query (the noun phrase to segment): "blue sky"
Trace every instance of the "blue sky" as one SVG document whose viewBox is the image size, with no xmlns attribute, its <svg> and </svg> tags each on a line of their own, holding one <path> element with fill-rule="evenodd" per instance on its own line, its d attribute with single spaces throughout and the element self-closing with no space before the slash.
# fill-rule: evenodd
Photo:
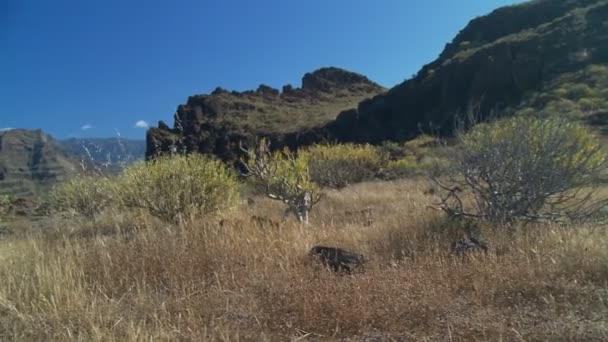
<svg viewBox="0 0 608 342">
<path fill-rule="evenodd" d="M 232 90 L 256 89 L 260 82 L 278 88 L 287 83 L 299 86 L 302 74 L 324 66 L 336 66 L 361 73 L 386 87 L 396 85 L 436 58 L 448 41 L 474 17 L 488 13 L 495 8 L 521 1 L 509 0 L 425 0 L 312 0 L 300 1 L 278 0 L 164 0 L 103 0 L 0 0 L 0 128 L 40 128 L 58 138 L 90 136 L 111 137 L 118 131 L 124 136 L 144 139 L 146 122 L 153 125 L 161 119 L 172 125 L 172 116 L 177 106 L 193 94 L 208 93 L 218 86 Z"/>
</svg>

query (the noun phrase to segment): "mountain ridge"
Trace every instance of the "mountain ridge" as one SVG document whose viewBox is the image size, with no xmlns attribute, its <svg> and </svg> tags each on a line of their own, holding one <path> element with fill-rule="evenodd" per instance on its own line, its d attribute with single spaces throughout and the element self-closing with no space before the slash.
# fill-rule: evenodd
<svg viewBox="0 0 608 342">
<path fill-rule="evenodd" d="M 175 150 L 213 154 L 225 160 L 233 160 L 238 157 L 237 140 L 250 140 L 257 136 L 265 136 L 270 139 L 274 148 L 292 147 L 325 141 L 366 143 L 378 144 L 388 140 L 405 141 L 425 132 L 449 135 L 459 117 L 473 110 L 485 115 L 493 112 L 508 115 L 528 110 L 541 112 L 550 104 L 559 109 L 562 98 L 536 100 L 548 96 L 545 91 L 553 81 L 595 66 L 604 67 L 608 62 L 608 0 L 536 0 L 497 9 L 485 16 L 475 18 L 454 37 L 437 59 L 424 66 L 415 76 L 388 90 L 370 94 L 351 107 L 325 117 L 325 122 L 310 119 L 303 125 L 293 125 L 301 116 L 295 118 L 269 106 L 271 115 L 257 114 L 246 117 L 250 125 L 212 119 L 217 112 L 198 111 L 199 120 L 182 120 L 186 111 L 181 105 L 176 112 L 176 124 L 172 130 L 165 123 L 149 130 L 147 135 L 148 147 L 146 155 L 149 159 L 159 153 Z M 604 89 L 598 88 L 593 98 L 572 98 L 570 106 L 577 110 L 583 107 L 579 100 L 593 100 L 603 108 L 607 104 L 598 100 Z M 260 126 L 265 125 L 266 129 L 255 129 Z M 582 118 L 587 114 L 580 110 Z"/>
<path fill-rule="evenodd" d="M 155 127 L 147 131 L 147 157 L 173 150 L 197 151 L 218 156 L 225 160 L 233 160 L 240 140 L 251 140 L 260 135 L 271 137 L 271 140 L 280 141 L 286 137 L 305 135 L 306 131 L 322 126 L 333 120 L 341 111 L 351 108 L 365 98 L 384 92 L 384 88 L 362 75 L 334 67 L 327 67 L 305 74 L 302 78 L 301 88 L 295 88 L 289 84 L 282 87 L 281 91 L 262 84 L 255 90 L 239 92 L 217 88 L 210 94 L 194 95 L 189 97 L 185 104 L 179 105 L 174 116 L 174 124 L 172 128 L 162 121 Z M 315 135 L 310 141 L 319 139 Z"/>
<path fill-rule="evenodd" d="M 10 195 L 20 197 L 34 197 L 58 182 L 66 180 L 75 175 L 89 172 L 109 174 L 115 173 L 131 163 L 144 158 L 145 146 L 145 141 L 141 140 L 109 138 L 74 138 L 63 140 L 57 140 L 40 129 L 35 130 L 25 129 L 11 129 L 0 131 L 0 195 Z"/>
</svg>

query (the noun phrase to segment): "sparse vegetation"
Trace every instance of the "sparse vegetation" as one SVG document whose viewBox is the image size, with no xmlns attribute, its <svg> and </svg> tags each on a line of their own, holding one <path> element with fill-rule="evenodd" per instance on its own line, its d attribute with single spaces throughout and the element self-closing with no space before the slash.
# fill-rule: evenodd
<svg viewBox="0 0 608 342">
<path fill-rule="evenodd" d="M 608 55 L 605 32 L 608 0 L 547 1 L 507 7 L 471 21 L 434 61 L 404 83 L 388 91 L 360 75 L 335 68 L 323 68 L 304 76 L 301 89 L 286 85 L 281 92 L 263 84 L 256 91 L 230 92 L 219 87 L 210 95 L 194 95 L 176 109 L 173 129 L 163 122 L 148 130 L 147 156 L 158 158 L 122 169 L 124 158 L 119 158 L 115 175 L 75 176 L 73 160 L 60 155 L 44 134 L 1 133 L 0 190 L 31 196 L 36 179 L 68 180 L 54 187 L 48 199 L 55 212 L 22 198 L 0 197 L 0 340 L 38 341 L 402 341 L 608 341 L 608 213 L 607 156 L 596 131 L 608 132 L 608 67 L 604 64 Z M 471 112 L 476 102 L 480 112 L 495 111 L 510 117 L 467 126 L 467 132 L 452 129 L 458 113 Z M 267 135 L 258 145 L 246 148 L 238 142 L 254 140 Z M 87 147 L 83 150 L 96 170 L 95 157 Z M 244 178 L 226 165 L 236 163 Z M 336 145 L 308 145 L 333 140 Z M 377 146 L 343 142 L 374 142 Z M 188 153 L 198 151 L 218 158 Z"/>
<path fill-rule="evenodd" d="M 79 223 L 68 221 L 43 233 L 0 241 L 0 340 L 217 340 L 276 341 L 296 339 L 329 341 L 378 339 L 441 340 L 605 340 L 608 336 L 606 295 L 608 282 L 608 232 L 591 224 L 575 228 L 546 225 L 511 236 L 499 231 L 486 233 L 493 246 L 488 254 L 464 260 L 448 255 L 450 242 L 457 236 L 448 234 L 450 224 L 439 213 L 425 208 L 432 199 L 424 193 L 429 184 L 418 179 L 393 182 L 362 183 L 339 191 L 329 191 L 323 203 L 313 212 L 308 227 L 290 221 L 275 229 L 250 224 L 247 207 L 222 214 L 221 218 L 207 218 L 184 224 L 165 224 L 145 215 L 138 218 L 138 231 L 112 235 L 73 236 L 65 232 Z M 316 244 L 338 246 L 361 253 L 370 259 L 364 272 L 339 277 L 306 259 L 307 251 Z M 374 206 L 376 223 L 372 228 L 347 219 L 340 213 Z M 275 201 L 257 198 L 256 214 L 272 216 L 281 206 Z M 129 231 L 132 224 L 108 217 L 122 231 Z"/>
</svg>

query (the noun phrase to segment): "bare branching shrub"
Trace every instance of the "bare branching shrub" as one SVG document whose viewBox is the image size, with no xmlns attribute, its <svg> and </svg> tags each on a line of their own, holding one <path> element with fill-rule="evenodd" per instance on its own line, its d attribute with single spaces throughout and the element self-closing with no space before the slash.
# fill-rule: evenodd
<svg viewBox="0 0 608 342">
<path fill-rule="evenodd" d="M 316 145 L 300 152 L 300 156 L 307 159 L 311 176 L 314 181 L 321 186 L 340 189 L 350 184 L 361 182 L 375 178 L 388 161 L 388 155 L 375 146 L 367 145 L 340 144 L 336 145 Z"/>
<path fill-rule="evenodd" d="M 51 191 L 49 197 L 51 206 L 56 210 L 67 213 L 83 216 L 89 218 L 93 218 L 102 211 L 112 204 L 113 192 L 112 179 L 104 176 L 80 176 L 56 185 Z"/>
<path fill-rule="evenodd" d="M 152 161 L 138 163 L 128 168 L 119 176 L 116 197 L 124 207 L 142 209 L 159 218 L 168 221 L 173 221 L 181 217 L 194 217 L 233 206 L 236 202 L 238 197 L 238 183 L 234 173 L 227 168 L 222 162 L 197 154 L 193 154 L 185 156 L 160 157 Z"/>
<path fill-rule="evenodd" d="M 529 117 L 516 117 L 477 125 L 468 132 L 459 134 L 461 151 L 453 155 L 457 175 L 446 182 L 436 180 L 443 190 L 441 208 L 453 216 L 467 216 L 499 223 L 511 223 L 515 221 L 560 221 L 586 218 L 601 202 L 594 195 L 593 187 L 608 163 L 606 157 L 597 139 L 584 127 L 563 118 L 540 119 Z M 467 194 L 472 195 L 467 203 Z"/>
<path fill-rule="evenodd" d="M 256 186 L 262 188 L 264 192 L 269 198 L 281 201 L 287 206 L 282 219 L 293 213 L 300 223 L 307 224 L 310 212 L 315 204 L 319 202 L 321 195 L 317 185 L 313 181 L 310 174 L 306 158 L 298 157 L 288 150 L 271 153 L 270 148 L 270 143 L 262 139 L 254 149 L 241 148 L 246 154 L 246 159 L 241 161 L 247 170 L 247 175 L 253 176 L 253 181 Z"/>
</svg>

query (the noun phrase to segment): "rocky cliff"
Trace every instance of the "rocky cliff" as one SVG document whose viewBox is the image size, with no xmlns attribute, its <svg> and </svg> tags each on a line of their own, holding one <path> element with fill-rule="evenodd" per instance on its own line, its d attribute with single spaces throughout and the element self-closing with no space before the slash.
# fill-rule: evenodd
<svg viewBox="0 0 608 342">
<path fill-rule="evenodd" d="M 601 122 L 608 123 L 607 82 L 601 78 L 608 75 L 608 0 L 537 0 L 498 9 L 486 16 L 474 19 L 448 44 L 436 60 L 422 68 L 416 76 L 385 92 L 363 77 L 335 69 L 324 69 L 305 76 L 301 90 L 285 86 L 282 92 L 262 86 L 255 92 L 231 93 L 218 89 L 212 95 L 191 97 L 186 104 L 177 109 L 175 126 L 171 129 L 163 123 L 148 132 L 148 157 L 173 148 L 214 154 L 228 160 L 234 158 L 235 141 L 257 135 L 269 136 L 277 148 L 285 145 L 294 146 L 326 140 L 345 142 L 362 142 L 379 143 L 386 140 L 406 141 L 426 130 L 446 134 L 451 132 L 456 118 L 474 109 L 481 115 L 492 112 L 507 114 L 515 112 L 557 110 L 589 117 L 598 117 Z M 368 97 L 350 109 L 352 101 L 361 97 Z M 295 103 L 300 110 L 290 110 Z"/>
<path fill-rule="evenodd" d="M 266 136 L 275 142 L 277 146 L 286 144 L 295 145 L 306 141 L 314 142 L 322 138 L 313 128 L 321 127 L 334 120 L 340 112 L 355 107 L 361 100 L 384 92 L 383 88 L 361 75 L 336 68 L 323 68 L 303 76 L 300 89 L 286 84 L 280 91 L 261 84 L 256 91 L 235 92 L 218 88 L 209 95 L 197 95 L 189 97 L 187 103 L 179 106 L 174 116 L 174 124 L 172 128 L 160 121 L 158 127 L 150 129 L 147 134 L 147 157 L 173 149 L 181 151 L 197 151 L 216 155 L 226 160 L 234 159 L 239 141 L 250 140 L 256 136 Z"/>
</svg>

